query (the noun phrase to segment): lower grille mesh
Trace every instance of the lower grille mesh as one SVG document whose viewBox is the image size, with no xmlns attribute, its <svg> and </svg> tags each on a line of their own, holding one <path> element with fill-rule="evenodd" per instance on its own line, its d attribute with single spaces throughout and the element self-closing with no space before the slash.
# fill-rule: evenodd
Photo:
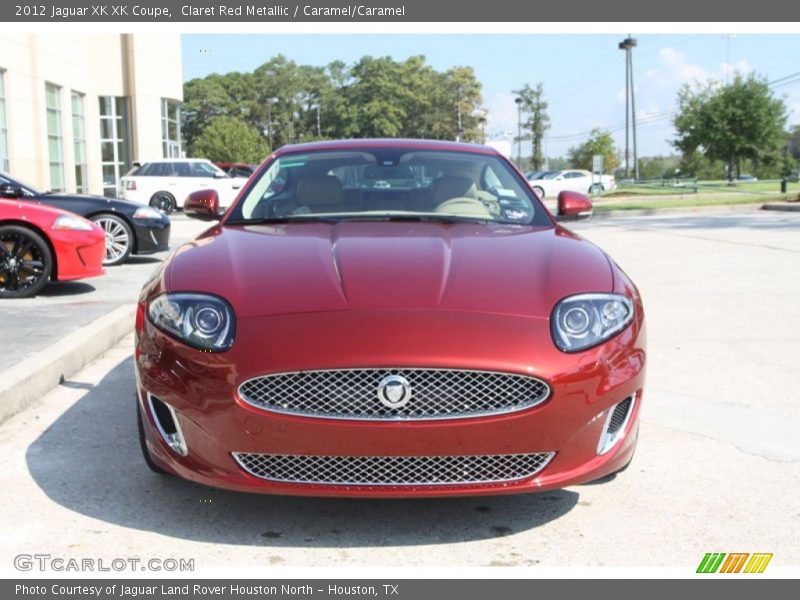
<svg viewBox="0 0 800 600">
<path fill-rule="evenodd" d="M 553 457 L 554 452 L 525 454 L 445 456 L 336 456 L 233 453 L 234 457 L 243 469 L 254 476 L 271 481 L 311 484 L 400 486 L 407 485 L 456 485 L 485 484 L 518 480 L 530 477 L 541 471 Z"/>
<path fill-rule="evenodd" d="M 616 405 L 610 419 L 607 431 L 610 434 L 616 434 L 624 425 L 627 419 L 629 410 L 630 410 L 633 399 L 631 396 Z"/>
</svg>

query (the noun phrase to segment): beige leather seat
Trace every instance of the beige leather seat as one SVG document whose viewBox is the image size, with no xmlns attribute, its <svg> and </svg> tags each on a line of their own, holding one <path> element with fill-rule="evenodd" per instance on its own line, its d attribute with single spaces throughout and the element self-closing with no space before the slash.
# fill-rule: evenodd
<svg viewBox="0 0 800 600">
<path fill-rule="evenodd" d="M 302 178 L 298 183 L 296 195 L 296 201 L 301 207 L 305 206 L 313 213 L 336 212 L 344 211 L 344 195 L 341 182 L 337 177 L 329 175 Z"/>
<path fill-rule="evenodd" d="M 471 178 L 463 176 L 442 176 L 434 181 L 432 189 L 432 198 L 434 206 L 455 198 L 469 198 L 478 199 L 477 190 L 474 182 Z"/>
</svg>

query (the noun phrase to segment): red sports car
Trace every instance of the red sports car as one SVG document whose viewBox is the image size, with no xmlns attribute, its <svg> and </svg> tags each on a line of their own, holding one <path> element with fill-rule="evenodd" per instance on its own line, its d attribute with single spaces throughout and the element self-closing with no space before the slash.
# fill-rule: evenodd
<svg viewBox="0 0 800 600">
<path fill-rule="evenodd" d="M 255 173 L 225 215 L 219 217 L 217 195 L 209 189 L 190 195 L 184 210 L 190 216 L 220 222 L 177 250 L 143 289 L 138 306 L 135 359 L 141 445 L 149 467 L 214 487 L 279 494 L 388 497 L 504 494 L 545 490 L 597 479 L 625 468 L 635 452 L 645 367 L 644 313 L 637 289 L 616 264 L 598 248 L 557 224 L 510 161 L 486 146 L 414 140 L 357 140 L 288 146 L 274 153 Z M 564 219 L 589 216 L 592 203 L 582 194 L 566 192 L 559 197 L 559 213 Z"/>
<path fill-rule="evenodd" d="M 0 198 L 0 298 L 16 298 L 34 296 L 49 281 L 65 281 L 98 276 L 104 273 L 102 264 L 105 254 L 105 233 L 99 226 L 74 214 L 47 206 Z"/>
</svg>

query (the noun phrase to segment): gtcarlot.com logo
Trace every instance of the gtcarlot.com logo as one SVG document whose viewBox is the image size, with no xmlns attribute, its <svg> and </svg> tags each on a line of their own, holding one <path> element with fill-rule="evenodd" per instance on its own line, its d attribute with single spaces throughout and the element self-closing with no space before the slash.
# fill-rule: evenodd
<svg viewBox="0 0 800 600">
<path fill-rule="evenodd" d="M 20 571 L 89 572 L 120 572 L 129 571 L 140 572 L 144 571 L 169 572 L 194 572 L 194 559 L 176 558 L 155 558 L 143 559 L 136 557 L 95 558 L 67 558 L 45 554 L 20 554 L 14 557 L 14 567 Z"/>
<path fill-rule="evenodd" d="M 771 553 L 706 553 L 696 570 L 697 573 L 748 573 L 752 574 L 759 573 L 763 573 L 773 556 Z"/>
</svg>

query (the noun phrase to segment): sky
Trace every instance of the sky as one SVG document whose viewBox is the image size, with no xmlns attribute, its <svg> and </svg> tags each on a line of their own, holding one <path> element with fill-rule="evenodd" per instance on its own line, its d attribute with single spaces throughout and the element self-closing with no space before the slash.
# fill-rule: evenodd
<svg viewBox="0 0 800 600">
<path fill-rule="evenodd" d="M 543 82 L 551 123 L 546 142 L 546 152 L 549 157 L 564 156 L 569 148 L 583 142 L 591 129 L 597 127 L 611 130 L 620 149 L 625 144 L 625 59 L 617 44 L 625 36 L 577 34 L 539 35 L 405 34 L 383 35 L 276 34 L 254 35 L 235 34 L 215 35 L 182 35 L 183 73 L 185 81 L 217 72 L 250 71 L 280 53 L 300 64 L 323 66 L 336 59 L 352 64 L 364 55 L 389 56 L 398 61 L 421 53 L 435 69 L 444 70 L 453 66 L 471 66 L 482 85 L 484 105 L 488 112 L 487 135 L 497 138 L 509 138 L 516 134 L 517 114 L 513 91 L 528 83 Z M 800 72 L 800 35 L 686 35 L 664 34 L 635 35 L 639 45 L 633 50 L 639 156 L 665 155 L 674 151 L 668 141 L 674 137 L 670 114 L 676 108 L 677 92 L 683 84 L 715 78 L 723 81 L 735 72 L 756 73 L 772 81 Z M 790 124 L 800 124 L 800 81 L 787 85 L 776 85 L 774 92 L 786 101 Z"/>
</svg>

